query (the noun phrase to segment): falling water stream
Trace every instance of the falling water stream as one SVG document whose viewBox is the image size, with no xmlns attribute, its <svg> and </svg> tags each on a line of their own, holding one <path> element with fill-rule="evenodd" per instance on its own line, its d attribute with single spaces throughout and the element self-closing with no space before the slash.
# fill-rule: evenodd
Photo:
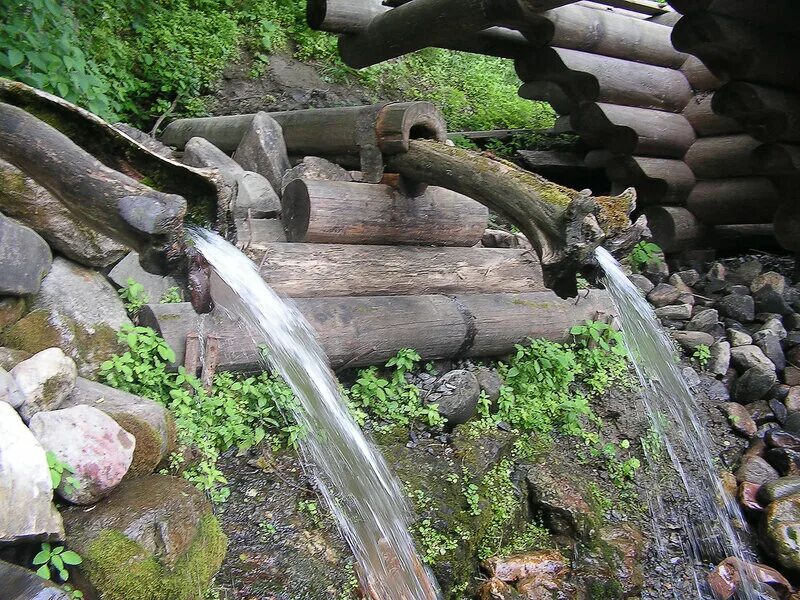
<svg viewBox="0 0 800 600">
<path fill-rule="evenodd" d="M 309 324 L 295 307 L 283 301 L 261 278 L 254 263 L 232 245 L 217 235 L 205 230 L 193 229 L 187 233 L 198 250 L 232 291 L 234 296 L 225 308 L 246 323 L 258 344 L 264 343 L 269 350 L 267 360 L 271 368 L 282 376 L 294 392 L 300 406 L 294 416 L 306 432 L 299 446 L 308 464 L 313 465 L 318 486 L 356 558 L 362 585 L 371 600 L 435 600 L 440 598 L 437 584 L 418 556 L 409 533 L 410 513 L 403 492 L 380 454 L 366 439 L 358 426 L 349 415 L 334 376 Z"/>
<path fill-rule="evenodd" d="M 596 257 L 606 276 L 606 287 L 610 293 L 622 326 L 623 336 L 643 390 L 641 397 L 652 428 L 657 433 L 686 492 L 693 508 L 681 519 L 684 530 L 684 550 L 687 559 L 695 565 L 702 564 L 704 557 L 715 557 L 716 561 L 732 556 L 744 560 L 751 559 L 739 536 L 746 526 L 735 500 L 728 495 L 716 473 L 708 432 L 699 419 L 700 410 L 679 369 L 673 346 L 649 305 L 623 272 L 618 262 L 604 248 L 597 248 Z M 668 514 L 659 489 L 650 490 L 649 505 L 656 523 L 677 517 Z M 754 600 L 759 597 L 746 573 L 739 573 L 741 579 L 737 599 Z M 706 597 L 702 579 L 695 575 L 698 598 Z M 655 457 L 649 457 L 654 470 L 660 468 Z M 662 541 L 660 551 L 665 551 Z"/>
</svg>

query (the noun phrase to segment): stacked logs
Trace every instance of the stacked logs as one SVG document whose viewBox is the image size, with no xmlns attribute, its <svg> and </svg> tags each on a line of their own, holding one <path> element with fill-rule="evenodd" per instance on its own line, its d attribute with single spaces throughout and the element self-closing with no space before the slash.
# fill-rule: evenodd
<svg viewBox="0 0 800 600">
<path fill-rule="evenodd" d="M 700 181 L 690 196 L 687 206 L 700 221 L 708 225 L 735 224 L 754 230 L 754 224 L 773 224 L 772 231 L 781 245 L 796 252 L 800 251 L 800 206 L 798 201 L 800 174 L 800 84 L 795 58 L 800 47 L 798 42 L 800 7 L 789 0 L 777 0 L 764 5 L 740 0 L 705 0 L 701 1 L 671 0 L 671 5 L 683 15 L 674 28 L 672 38 L 675 47 L 694 56 L 691 60 L 691 73 L 706 73 L 695 76 L 697 95 L 684 112 L 693 124 L 699 139 L 687 154 L 686 160 Z"/>
</svg>

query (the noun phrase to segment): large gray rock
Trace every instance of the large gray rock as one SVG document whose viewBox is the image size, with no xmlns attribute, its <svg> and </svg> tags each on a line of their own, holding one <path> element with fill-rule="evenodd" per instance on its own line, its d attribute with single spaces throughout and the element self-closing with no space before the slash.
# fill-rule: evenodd
<svg viewBox="0 0 800 600">
<path fill-rule="evenodd" d="M 643 275 L 637 274 L 628 275 L 628 279 L 646 296 L 655 286 L 648 278 Z"/>
<path fill-rule="evenodd" d="M 0 365 L 0 401 L 10 404 L 15 409 L 19 408 L 25 401 L 25 396 L 21 391 L 14 378 Z"/>
<path fill-rule="evenodd" d="M 763 353 L 773 364 L 779 373 L 785 369 L 787 362 L 779 338 L 770 332 L 766 332 L 766 335 L 759 336 L 756 345 L 761 349 Z"/>
<path fill-rule="evenodd" d="M 762 273 L 763 267 L 759 261 L 755 260 L 751 260 L 744 263 L 738 267 L 729 275 L 729 279 L 734 283 L 743 285 L 750 286 L 754 279 Z"/>
<path fill-rule="evenodd" d="M 777 479 L 780 477 L 777 471 L 764 459 L 759 456 L 753 455 L 745 455 L 740 466 L 735 475 L 738 482 L 749 482 L 761 485 Z"/>
<path fill-rule="evenodd" d="M 44 449 L 25 425 L 15 410 L 8 404 L 0 402 L 0 543 L 17 542 L 64 538 L 64 531 L 61 517 L 52 502 L 53 494 L 51 475 Z"/>
<path fill-rule="evenodd" d="M 758 313 L 773 313 L 788 316 L 793 314 L 794 310 L 785 299 L 782 293 L 776 290 L 770 285 L 765 285 L 752 295 L 755 305 L 755 311 Z"/>
<path fill-rule="evenodd" d="M 142 285 L 149 302 L 158 303 L 166 291 L 174 287 L 180 288 L 178 281 L 172 276 L 162 276 L 150 273 L 144 270 L 140 264 L 138 252 L 129 252 L 109 273 L 108 277 L 119 287 L 126 287 L 130 279 Z"/>
<path fill-rule="evenodd" d="M 265 249 L 267 244 L 278 242 L 286 242 L 287 240 L 283 225 L 279 219 L 241 219 L 236 221 L 237 241 L 247 249 Z"/>
<path fill-rule="evenodd" d="M 735 368 L 741 372 L 756 366 L 760 366 L 775 369 L 774 365 L 764 354 L 761 349 L 754 345 L 736 347 L 731 349 L 731 361 Z"/>
<path fill-rule="evenodd" d="M 465 370 L 452 370 L 441 378 L 437 387 L 427 398 L 428 402 L 437 403 L 439 412 L 447 421 L 449 426 L 465 423 L 476 413 L 480 391 L 480 387 L 474 374 Z"/>
<path fill-rule="evenodd" d="M 55 454 L 57 458 L 71 468 L 78 483 L 74 486 L 63 478 L 57 490 L 61 497 L 76 504 L 91 504 L 106 496 L 120 483 L 130 467 L 135 447 L 135 437 L 120 427 L 108 414 L 89 406 L 79 405 L 70 408 L 37 413 L 30 421 L 30 430 L 45 449 Z"/>
<path fill-rule="evenodd" d="M 678 301 L 681 291 L 669 284 L 665 283 L 661 283 L 657 285 L 648 293 L 647 298 L 652 305 L 658 308 L 672 304 Z"/>
<path fill-rule="evenodd" d="M 291 168 L 281 126 L 271 117 L 267 113 L 259 112 L 254 116 L 251 126 L 244 135 L 234 155 L 234 159 L 246 170 L 258 173 L 266 177 L 274 191 L 280 191 L 284 174 Z"/>
<path fill-rule="evenodd" d="M 56 584 L 40 577 L 33 571 L 5 561 L 0 561 L 0 580 L 3 584 L 3 600 L 72 600 L 73 597 Z"/>
<path fill-rule="evenodd" d="M 777 377 L 773 369 L 761 366 L 756 366 L 749 369 L 736 381 L 733 394 L 736 401 L 743 404 L 747 404 L 764 398 L 777 381 Z"/>
<path fill-rule="evenodd" d="M 26 423 L 38 412 L 58 408 L 74 386 L 77 376 L 77 369 L 74 361 L 59 348 L 49 348 L 38 353 L 14 367 L 10 372 L 23 396 L 24 400 L 18 409 L 20 415 Z"/>
<path fill-rule="evenodd" d="M 722 299 L 718 304 L 719 311 L 722 315 L 744 323 L 753 321 L 755 317 L 755 306 L 753 298 L 751 296 L 735 294 L 730 294 Z"/>
<path fill-rule="evenodd" d="M 714 344 L 714 338 L 710 335 L 706 333 L 698 331 L 675 331 L 671 333 L 672 337 L 685 349 L 691 351 L 695 350 L 698 346 L 703 345 L 710 347 Z"/>
<path fill-rule="evenodd" d="M 709 372 L 721 377 L 725 375 L 730 367 L 731 353 L 731 345 L 726 341 L 719 341 L 710 347 L 710 357 L 706 367 Z"/>
<path fill-rule="evenodd" d="M 152 473 L 160 462 L 168 457 L 175 448 L 176 442 L 175 424 L 171 412 L 157 402 L 79 377 L 73 389 L 60 407 L 65 408 L 82 405 L 91 406 L 102 411 L 114 419 L 120 427 L 135 437 L 136 443 L 131 464 L 127 474 L 129 478 Z"/>
<path fill-rule="evenodd" d="M 299 163 L 287 171 L 282 178 L 281 187 L 281 194 L 292 180 L 303 178 L 308 179 L 350 182 L 352 178 L 349 172 L 338 165 L 322 158 L 311 156 L 307 156 Z"/>
<path fill-rule="evenodd" d="M 678 304 L 674 305 L 670 305 L 654 309 L 656 316 L 662 319 L 675 320 L 689 320 L 692 312 L 692 307 L 687 304 Z"/>
<path fill-rule="evenodd" d="M 46 242 L 33 230 L 5 216 L 0 213 L 0 295 L 24 295 L 36 293 L 40 287 L 42 280 L 51 268 L 52 258 L 50 249 Z"/>
<path fill-rule="evenodd" d="M 90 377 L 98 372 L 102 362 L 126 349 L 118 340 L 117 332 L 124 325 L 132 325 L 122 302 L 114 288 L 102 274 L 81 266 L 61 257 L 57 257 L 49 274 L 43 281 L 39 293 L 35 296 L 31 313 L 4 332 L 4 339 L 7 346 L 35 353 L 50 347 L 59 347 L 76 362 L 80 376 Z"/>
<path fill-rule="evenodd" d="M 89 226 L 46 190 L 13 166 L 0 159 L 0 211 L 34 230 L 54 249 L 63 255 L 83 265 L 95 267 L 106 267 L 123 257 L 127 251 L 126 247 Z"/>
<path fill-rule="evenodd" d="M 692 318 L 686 325 L 686 329 L 689 331 L 699 331 L 711 334 L 713 336 L 718 327 L 719 315 L 717 311 L 713 309 L 708 309 L 704 310 L 701 310 L 695 314 Z"/>
<path fill-rule="evenodd" d="M 733 328 L 727 328 L 726 333 L 727 337 L 732 347 L 737 347 L 749 345 L 753 345 L 753 340 L 751 336 L 747 333 Z"/>
<path fill-rule="evenodd" d="M 472 371 L 479 385 L 481 392 L 485 393 L 490 402 L 496 403 L 500 396 L 501 388 L 504 384 L 503 379 L 496 370 L 486 367 L 480 367 Z"/>
</svg>

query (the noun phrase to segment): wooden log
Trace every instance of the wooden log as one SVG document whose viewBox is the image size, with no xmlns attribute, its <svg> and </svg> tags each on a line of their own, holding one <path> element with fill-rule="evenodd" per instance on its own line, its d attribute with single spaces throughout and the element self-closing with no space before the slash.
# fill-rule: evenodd
<svg viewBox="0 0 800 600">
<path fill-rule="evenodd" d="M 694 96 L 687 104 L 682 113 L 693 127 L 698 137 L 717 136 L 743 132 L 742 126 L 734 119 L 718 114 L 713 110 L 712 105 L 716 92 L 700 93 Z"/>
<path fill-rule="evenodd" d="M 683 64 L 681 65 L 680 69 L 693 89 L 698 92 L 715 90 L 721 86 L 723 82 L 717 75 L 713 74 L 700 59 L 694 56 L 688 56 Z"/>
<path fill-rule="evenodd" d="M 702 222 L 712 225 L 767 223 L 772 221 L 781 198 L 774 185 L 769 179 L 761 177 L 740 177 L 734 178 L 699 181 L 688 197 L 686 207 Z"/>
<path fill-rule="evenodd" d="M 538 151 L 520 150 L 517 153 L 526 168 L 532 172 L 544 175 L 547 173 L 555 173 L 563 175 L 575 175 L 585 173 L 589 168 L 585 163 L 583 153 L 558 151 Z"/>
<path fill-rule="evenodd" d="M 251 253 L 252 259 L 260 264 L 260 271 L 266 282 L 282 295 L 291 297 L 397 295 L 508 292 L 522 292 L 543 290 L 541 266 L 533 253 L 519 250 L 467 248 L 328 244 L 276 243 L 263 245 L 265 250 Z"/>
<path fill-rule="evenodd" d="M 670 37 L 670 29 L 643 19 L 634 19 L 609 11 L 601 11 L 578 5 L 570 5 L 540 13 L 546 22 L 538 20 L 528 23 L 528 37 L 535 42 L 543 41 L 539 45 L 547 45 L 593 53 L 648 64 L 678 69 L 684 62 L 687 56 L 674 50 Z"/>
<path fill-rule="evenodd" d="M 673 205 L 680 205 L 684 203 L 695 184 L 695 177 L 688 165 L 680 160 L 674 160 L 640 157 L 619 156 L 611 159 L 606 166 L 606 171 L 610 179 L 624 181 L 626 185 L 633 185 L 637 191 L 637 199 L 639 206 L 656 204 Z"/>
<path fill-rule="evenodd" d="M 711 247 L 719 251 L 747 251 L 753 249 L 768 251 L 779 249 L 775 236 L 775 232 L 772 224 L 742 224 L 740 225 L 720 225 L 714 227 L 711 236 L 712 242 Z"/>
<path fill-rule="evenodd" d="M 282 223 L 279 219 L 243 219 L 236 221 L 237 239 L 239 246 L 245 249 L 263 249 L 265 244 L 288 241 Z"/>
<path fill-rule="evenodd" d="M 733 135 L 699 138 L 687 151 L 684 159 L 698 179 L 716 179 L 730 177 L 742 177 L 754 174 L 752 153 L 761 144 L 748 134 Z"/>
<path fill-rule="evenodd" d="M 360 244 L 389 244 L 456 246 L 473 246 L 480 240 L 488 222 L 488 209 L 481 204 L 456 192 L 437 187 L 429 187 L 424 194 L 415 198 L 407 197 L 388 185 L 297 179 L 287 186 L 282 201 L 282 217 L 289 242 Z"/>
<path fill-rule="evenodd" d="M 570 326 L 586 319 L 594 319 L 598 312 L 611 313 L 613 309 L 606 292 L 593 290 L 587 299 L 561 300 L 551 292 L 512 294 L 467 295 L 452 297 L 437 295 L 415 296 L 384 296 L 360 298 L 302 298 L 294 302 L 313 328 L 334 369 L 382 364 L 403 348 L 414 348 L 424 360 L 470 356 L 496 356 L 513 352 L 515 344 L 526 342 L 528 338 L 543 338 L 561 341 L 566 340 Z M 140 313 L 140 323 L 156 330 L 176 352 L 176 364 L 182 364 L 186 337 L 189 332 L 202 331 L 219 337 L 218 370 L 261 371 L 260 351 L 241 325 L 219 309 L 207 315 L 197 315 L 189 303 L 145 305 Z"/>
<path fill-rule="evenodd" d="M 664 12 L 664 13 L 652 16 L 648 20 L 648 21 L 672 28 L 682 16 L 678 13 L 674 12 Z"/>
<path fill-rule="evenodd" d="M 793 200 L 782 204 L 775 213 L 774 226 L 774 233 L 776 238 L 781 246 L 786 249 L 796 253 L 800 253 L 800 203 L 794 198 Z"/>
<path fill-rule="evenodd" d="M 757 26 L 761 26 L 778 31 L 797 32 L 800 19 L 800 8 L 794 0 L 772 0 L 754 5 L 751 0 L 670 0 L 670 5 L 677 11 L 683 14 L 695 14 L 707 12 L 740 20 Z"/>
<path fill-rule="evenodd" d="M 753 151 L 753 155 L 754 171 L 762 175 L 775 176 L 780 176 L 795 175 L 800 173 L 800 146 L 774 143 L 761 145 Z"/>
<path fill-rule="evenodd" d="M 690 211 L 682 207 L 656 206 L 645 207 L 643 213 L 646 217 L 655 242 L 667 253 L 671 253 L 707 247 L 710 228 L 697 219 Z"/>
<path fill-rule="evenodd" d="M 743 125 L 745 130 L 757 140 L 765 142 L 774 142 L 778 141 L 795 142 L 800 141 L 800 94 L 793 94 L 778 89 L 765 87 L 750 83 L 737 81 L 726 84 L 715 93 L 712 102 L 714 112 L 736 120 Z"/>
<path fill-rule="evenodd" d="M 545 48 L 528 52 L 515 61 L 516 73 L 525 82 L 551 82 L 560 88 L 561 92 L 574 103 L 573 109 L 586 102 L 599 102 L 676 112 L 680 112 L 692 96 L 692 90 L 684 76 L 675 69 L 643 64 L 631 61 L 563 48 Z"/>
<path fill-rule="evenodd" d="M 718 77 L 724 81 L 735 79 L 748 81 L 776 87 L 786 87 L 800 91 L 800 72 L 796 67 L 796 58 L 800 52 L 800 44 L 788 35 L 773 31 L 756 29 L 744 22 L 707 13 L 684 16 L 673 29 L 672 40 L 677 49 L 697 56 Z"/>
<path fill-rule="evenodd" d="M 555 82 L 551 81 L 527 81 L 518 89 L 518 95 L 522 98 L 546 102 L 560 115 L 568 115 L 578 108 L 578 103 L 569 93 L 567 89 Z"/>
<path fill-rule="evenodd" d="M 591 143 L 597 143 L 614 153 L 667 158 L 681 158 L 695 140 L 694 130 L 686 118 L 679 114 L 632 107 L 596 103 L 583 106 L 570 117 L 574 129 Z"/>
<path fill-rule="evenodd" d="M 181 196 L 159 192 L 126 175 L 109 168 L 76 144 L 64 134 L 20 108 L 0 102 L 0 157 L 24 172 L 71 210 L 82 217 L 93 228 L 139 252 L 141 263 L 154 270 L 174 268 L 182 262 L 182 247 L 183 219 L 186 213 L 186 200 Z"/>
</svg>

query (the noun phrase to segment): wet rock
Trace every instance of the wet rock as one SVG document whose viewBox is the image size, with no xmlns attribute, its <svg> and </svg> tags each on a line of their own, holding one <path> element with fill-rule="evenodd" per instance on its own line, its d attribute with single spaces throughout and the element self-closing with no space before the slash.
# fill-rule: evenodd
<svg viewBox="0 0 800 600">
<path fill-rule="evenodd" d="M 480 588 L 477 595 L 478 600 L 523 600 L 518 591 L 512 586 L 495 577 L 486 581 Z"/>
<path fill-rule="evenodd" d="M 772 316 L 766 320 L 758 332 L 769 332 L 778 337 L 778 339 L 782 340 L 786 338 L 788 334 L 780 316 Z"/>
<path fill-rule="evenodd" d="M 655 286 L 648 278 L 643 275 L 637 274 L 629 274 L 628 279 L 646 296 L 652 291 Z"/>
<path fill-rule="evenodd" d="M 766 401 L 760 400 L 761 401 L 752 402 L 744 406 L 757 426 L 770 422 L 775 422 L 775 417 L 774 412 Z"/>
<path fill-rule="evenodd" d="M 19 542 L 53 539 L 63 539 L 64 533 L 61 517 L 52 502 L 52 482 L 45 451 L 11 406 L 0 401 L 0 539 L 0 543 Z"/>
<path fill-rule="evenodd" d="M 16 382 L 18 389 L 25 399 L 18 409 L 23 420 L 27 422 L 37 413 L 58 408 L 74 386 L 77 376 L 77 370 L 74 361 L 63 353 L 60 348 L 49 348 L 38 353 L 14 367 L 10 373 Z"/>
<path fill-rule="evenodd" d="M 754 306 L 756 312 L 773 313 L 784 315 L 789 315 L 794 312 L 792 308 L 786 301 L 781 293 L 773 289 L 771 285 L 766 285 L 753 294 Z"/>
<path fill-rule="evenodd" d="M 762 544 L 765 550 L 776 559 L 781 566 L 795 572 L 800 571 L 800 537 L 798 533 L 800 529 L 800 496 L 792 495 L 775 501 L 767 506 L 762 524 Z"/>
<path fill-rule="evenodd" d="M 771 448 L 765 453 L 765 458 L 782 476 L 793 475 L 800 475 L 800 452 L 786 448 Z"/>
<path fill-rule="evenodd" d="M 234 159 L 246 170 L 255 172 L 265 177 L 269 182 L 273 190 L 280 193 L 283 176 L 291 167 L 288 156 L 281 126 L 271 117 L 267 113 L 259 112 L 254 116 L 251 126 L 244 135 L 234 155 Z"/>
<path fill-rule="evenodd" d="M 25 401 L 25 396 L 20 390 L 15 380 L 4 368 L 0 367 L 0 401 L 5 402 L 17 410 Z"/>
<path fill-rule="evenodd" d="M 689 270 L 679 271 L 673 274 L 671 277 L 681 281 L 684 285 L 691 287 L 696 285 L 700 280 L 700 274 L 694 268 Z"/>
<path fill-rule="evenodd" d="M 657 308 L 663 307 L 675 303 L 678 299 L 680 295 L 680 291 L 673 286 L 665 283 L 661 283 L 657 285 L 648 293 L 647 298 L 649 302 Z"/>
<path fill-rule="evenodd" d="M 642 564 L 645 548 L 645 540 L 641 532 L 628 522 L 604 526 L 599 530 L 594 549 L 590 551 L 589 561 L 602 566 L 599 571 L 587 564 L 580 563 L 575 567 L 577 577 L 590 592 L 603 598 L 601 590 L 613 597 L 630 598 L 638 596 L 641 592 L 645 582 L 645 578 Z"/>
<path fill-rule="evenodd" d="M 775 291 L 782 295 L 786 290 L 787 286 L 785 276 L 773 271 L 769 271 L 756 276 L 753 280 L 750 286 L 750 290 L 754 294 L 766 286 L 770 286 Z"/>
<path fill-rule="evenodd" d="M 171 288 L 176 287 L 181 288 L 178 282 L 173 276 L 162 276 L 149 273 L 142 268 L 139 262 L 139 255 L 135 252 L 130 252 L 109 272 L 108 276 L 118 287 L 126 287 L 130 279 L 142 285 L 144 292 L 149 302 L 158 303 L 166 292 Z"/>
<path fill-rule="evenodd" d="M 76 506 L 63 512 L 71 548 L 84 558 L 82 569 L 101 597 L 110 600 L 145 598 L 149 600 L 185 600 L 202 597 L 211 579 L 221 565 L 226 549 L 226 540 L 205 496 L 184 479 L 159 475 L 150 475 L 123 483 L 111 496 L 102 500 L 89 510 Z"/>
<path fill-rule="evenodd" d="M 689 351 L 692 351 L 701 345 L 712 346 L 714 343 L 714 338 L 710 335 L 706 333 L 698 331 L 676 331 L 671 333 L 673 338 L 684 348 Z"/>
<path fill-rule="evenodd" d="M 698 331 L 707 333 L 713 335 L 716 331 L 718 325 L 719 317 L 718 312 L 713 309 L 706 309 L 697 312 L 687 324 L 685 328 L 689 331 Z"/>
<path fill-rule="evenodd" d="M 792 386 L 800 386 L 800 368 L 794 365 L 788 365 L 784 370 L 784 381 L 787 385 Z"/>
<path fill-rule="evenodd" d="M 656 316 L 662 319 L 677 320 L 687 320 L 691 318 L 692 307 L 686 304 L 679 304 L 677 305 L 673 305 L 656 308 L 655 311 Z"/>
<path fill-rule="evenodd" d="M 774 370 L 775 366 L 764 354 L 762 350 L 754 345 L 736 347 L 731 349 L 731 361 L 734 367 L 741 372 L 757 366 L 763 367 Z"/>
<path fill-rule="evenodd" d="M 0 211 L 13 218 L 35 231 L 55 250 L 67 257 L 86 266 L 97 267 L 106 267 L 123 257 L 127 251 L 126 247 L 89 226 L 46 190 L 13 166 L 0 159 Z"/>
<path fill-rule="evenodd" d="M 785 407 L 781 401 L 775 398 L 771 398 L 769 401 L 769 405 L 775 416 L 775 419 L 778 423 L 783 424 L 788 416 L 788 412 Z M 774 393 L 774 385 L 770 393 Z"/>
<path fill-rule="evenodd" d="M 763 353 L 772 363 L 777 371 L 783 371 L 786 366 L 786 359 L 779 339 L 773 333 L 769 332 L 756 341 L 756 345 L 761 349 Z"/>
<path fill-rule="evenodd" d="M 682 368 L 681 373 L 684 380 L 687 384 L 692 390 L 697 390 L 702 382 L 699 375 L 695 369 L 689 366 Z"/>
<path fill-rule="evenodd" d="M 771 397 L 781 401 L 785 400 L 788 395 L 791 388 L 783 383 L 778 382 L 772 389 L 770 393 Z"/>
<path fill-rule="evenodd" d="M 789 432 L 776 428 L 766 434 L 764 438 L 765 442 L 769 447 L 778 448 L 786 448 L 794 450 L 800 450 L 800 436 L 797 436 Z"/>
<path fill-rule="evenodd" d="M 800 412 L 800 386 L 794 386 L 790 388 L 786 398 L 783 401 L 789 413 Z"/>
<path fill-rule="evenodd" d="M 800 413 L 790 413 L 787 418 L 784 424 L 784 428 L 791 433 L 796 435 L 800 435 Z"/>
<path fill-rule="evenodd" d="M 764 459 L 758 456 L 748 456 L 743 458 L 741 465 L 735 474 L 738 483 L 749 482 L 762 485 L 771 481 L 779 478 L 778 472 Z"/>
<path fill-rule="evenodd" d="M 541 578 L 541 581 L 548 581 L 556 584 L 555 589 L 557 589 L 559 584 L 568 574 L 570 570 L 566 558 L 557 550 L 540 550 L 522 554 L 518 554 L 506 557 L 494 557 L 487 560 L 482 564 L 483 569 L 487 572 L 490 577 L 495 577 L 507 583 L 515 583 L 534 578 Z"/>
<path fill-rule="evenodd" d="M 72 596 L 54 583 L 39 577 L 34 571 L 0 560 L 0 580 L 3 584 L 3 600 L 71 600 Z"/>
<path fill-rule="evenodd" d="M 663 259 L 663 257 L 659 260 L 650 260 L 644 266 L 642 271 L 643 275 L 647 276 L 653 283 L 658 284 L 666 281 L 669 276 L 669 267 Z"/>
<path fill-rule="evenodd" d="M 12 369 L 18 364 L 32 356 L 32 354 L 24 351 L 11 348 L 0 347 L 0 368 L 10 371 Z"/>
<path fill-rule="evenodd" d="M 538 464 L 526 469 L 526 480 L 531 504 L 535 509 L 537 514 L 541 514 L 544 524 L 553 534 L 569 539 L 582 539 L 593 526 L 594 516 L 592 509 L 572 482 L 562 476 L 554 474 L 549 468 L 547 464 Z"/>
<path fill-rule="evenodd" d="M 113 286 L 98 272 L 83 267 L 57 256 L 49 273 L 42 282 L 41 289 L 35 297 L 33 305 L 34 310 L 4 333 L 6 345 L 33 353 L 52 347 L 58 347 L 75 360 L 80 375 L 90 377 L 99 371 L 100 363 L 125 350 L 117 336 L 118 330 L 124 325 L 132 325 L 122 302 Z"/>
<path fill-rule="evenodd" d="M 427 401 L 437 403 L 440 414 L 446 419 L 449 426 L 465 423 L 476 413 L 480 390 L 478 382 L 474 374 L 464 370 L 454 370 L 446 374 L 441 378 L 436 390 L 427 397 Z"/>
<path fill-rule="evenodd" d="M 737 381 L 733 390 L 733 397 L 737 402 L 745 404 L 759 400 L 765 397 L 777 380 L 775 372 L 768 368 L 757 366 L 747 370 Z"/>
<path fill-rule="evenodd" d="M 726 373 L 730 365 L 731 355 L 731 349 L 730 344 L 726 341 L 719 341 L 710 347 L 710 356 L 706 368 L 709 372 L 721 377 Z"/>
<path fill-rule="evenodd" d="M 754 344 L 751 336 L 745 332 L 730 328 L 729 327 L 726 331 L 727 337 L 732 347 L 737 347 L 750 345 Z"/>
<path fill-rule="evenodd" d="M 24 295 L 36 293 L 39 289 L 41 282 L 51 267 L 52 257 L 50 249 L 46 242 L 31 229 L 15 221 L 0 214 L 0 295 Z"/>
<path fill-rule="evenodd" d="M 26 309 L 24 298 L 14 297 L 7 297 L 5 298 L 0 298 L 0 331 L 18 321 L 24 316 Z"/>
<path fill-rule="evenodd" d="M 343 181 L 348 182 L 353 180 L 350 173 L 338 165 L 323 158 L 311 156 L 305 156 L 302 161 L 287 171 L 284 175 L 281 182 L 281 190 L 284 190 L 291 181 L 302 178 L 319 180 L 336 181 Z"/>
<path fill-rule="evenodd" d="M 757 425 L 746 408 L 742 404 L 729 402 L 721 405 L 721 408 L 725 414 L 732 428 L 737 432 L 747 437 L 751 437 L 755 435 L 757 430 Z"/>
<path fill-rule="evenodd" d="M 730 600 L 735 596 L 739 588 L 743 575 L 751 581 L 757 582 L 764 586 L 769 586 L 777 595 L 768 597 L 785 598 L 792 589 L 790 582 L 777 571 L 771 567 L 761 564 L 745 562 L 735 557 L 729 557 L 720 563 L 715 570 L 708 574 L 708 582 L 716 600 Z M 763 599 L 768 596 L 758 596 Z"/>
<path fill-rule="evenodd" d="M 791 496 L 800 494 L 800 476 L 783 477 L 772 481 L 760 487 L 758 497 L 761 503 L 765 506 L 777 500 Z"/>
<path fill-rule="evenodd" d="M 747 296 L 731 294 L 722 298 L 718 304 L 719 313 L 723 315 L 741 322 L 750 322 L 754 320 L 755 316 L 755 305 L 754 300 L 751 296 Z"/>
<path fill-rule="evenodd" d="M 71 468 L 78 483 L 74 486 L 64 477 L 57 489 L 60 496 L 76 504 L 90 504 L 109 494 L 120 482 L 130 467 L 135 446 L 135 438 L 123 429 L 109 416 L 96 408 L 80 405 L 65 409 L 36 413 L 30 421 L 30 430 L 46 450 L 54 453 L 59 460 Z"/>
<path fill-rule="evenodd" d="M 485 367 L 480 367 L 472 371 L 479 385 L 481 392 L 485 393 L 490 402 L 495 403 L 499 399 L 500 393 L 500 389 L 504 384 L 502 377 L 493 369 Z"/>
<path fill-rule="evenodd" d="M 63 409 L 81 405 L 91 406 L 100 410 L 115 420 L 118 425 L 135 438 L 135 446 L 131 464 L 126 477 L 131 478 L 152 473 L 158 464 L 169 456 L 176 448 L 176 435 L 174 419 L 169 411 L 161 405 L 149 399 L 131 394 L 82 378 L 78 378 L 74 388 L 61 405 Z"/>
<path fill-rule="evenodd" d="M 748 482 L 743 482 L 739 487 L 737 499 L 740 505 L 747 511 L 751 513 L 758 513 L 762 512 L 764 507 L 758 502 L 757 497 L 758 492 L 761 486 Z"/>
</svg>

